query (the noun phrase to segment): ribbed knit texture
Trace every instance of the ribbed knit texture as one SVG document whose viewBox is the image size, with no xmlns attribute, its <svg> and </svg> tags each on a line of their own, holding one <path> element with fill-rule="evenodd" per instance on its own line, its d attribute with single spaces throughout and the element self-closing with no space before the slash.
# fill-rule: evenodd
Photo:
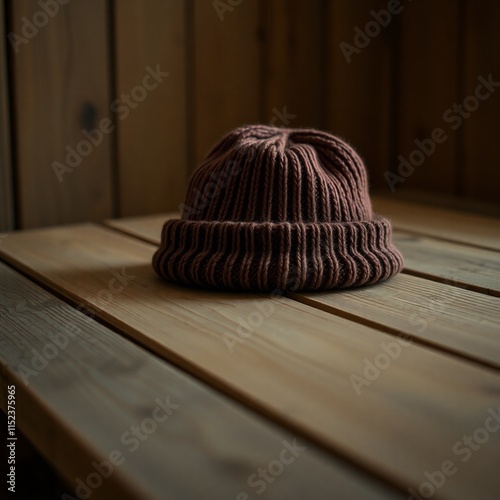
<svg viewBox="0 0 500 500">
<path fill-rule="evenodd" d="M 374 216 L 368 192 L 366 170 L 360 157 L 347 143 L 327 133 L 311 129 L 287 129 L 257 125 L 236 129 L 223 138 L 210 152 L 191 178 L 181 220 L 168 220 L 163 227 L 161 244 L 153 258 L 153 266 L 158 274 L 171 281 L 201 287 L 249 290 L 316 290 L 357 286 L 384 280 L 400 271 L 403 265 L 402 256 L 392 244 L 391 227 L 387 220 Z"/>
</svg>

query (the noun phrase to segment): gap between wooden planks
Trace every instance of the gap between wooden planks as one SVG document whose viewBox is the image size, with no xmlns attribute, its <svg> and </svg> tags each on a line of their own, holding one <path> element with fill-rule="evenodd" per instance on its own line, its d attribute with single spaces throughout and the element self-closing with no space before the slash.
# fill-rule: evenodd
<svg viewBox="0 0 500 500">
<path fill-rule="evenodd" d="M 402 231 L 394 230 L 394 241 L 396 245 L 404 255 L 405 265 L 404 272 L 436 281 L 442 282 L 478 292 L 500 297 L 500 252 L 443 241 Z"/>
<path fill-rule="evenodd" d="M 116 450 L 123 460 L 92 494 L 92 498 L 163 498 L 173 496 L 177 498 L 236 498 L 239 492 L 255 493 L 256 486 L 250 487 L 247 480 L 257 469 L 280 457 L 284 441 L 292 445 L 296 436 L 266 422 L 210 388 L 164 362 L 63 302 L 0 262 L 0 296 L 2 307 L 0 316 L 2 380 L 5 385 L 16 384 L 17 425 L 66 479 L 70 487 L 75 488 L 77 476 L 85 482 L 88 474 L 95 471 L 92 462 L 109 461 L 110 453 Z M 401 498 L 390 489 L 334 457 L 327 456 L 308 441 L 299 438 L 298 445 L 307 448 L 283 472 L 276 484 L 258 485 L 259 497 L 300 499 L 308 496 L 326 500 L 338 495 L 367 499 Z M 167 397 L 173 408 L 170 415 L 164 410 L 153 434 L 141 441 L 129 433 L 122 442 L 122 435 L 154 414 L 158 398 L 165 404 Z M 33 351 L 51 354 L 42 368 L 42 356 L 37 357 L 37 365 L 32 365 Z M 60 345 L 55 359 L 46 345 L 55 345 Z M 5 411 L 6 391 L 2 391 L 1 404 Z M 192 481 L 193 470 L 197 481 Z"/>
<path fill-rule="evenodd" d="M 403 274 L 377 285 L 334 293 L 288 294 L 292 298 L 310 305 L 386 331 L 395 335 L 412 337 L 419 341 L 491 367 L 500 368 L 500 343 L 498 339 L 500 330 L 499 303 L 498 299 L 458 288 L 454 286 L 458 280 L 460 285 L 468 277 L 464 272 L 455 271 L 461 277 L 457 278 L 452 264 L 446 269 L 444 252 L 441 256 L 444 277 L 449 272 L 449 278 L 441 278 L 446 284 Z M 106 221 L 109 226 L 148 241 L 159 243 L 162 224 L 166 216 L 151 216 L 131 219 Z M 426 269 L 428 254 L 414 250 L 415 255 L 409 259 L 415 261 L 417 269 Z M 493 274 L 486 278 L 480 276 L 476 281 L 489 279 L 489 286 L 495 289 L 500 288 L 500 280 Z M 454 256 L 459 259 L 467 247 L 459 247 Z M 480 249 L 471 249 L 472 256 L 476 252 L 488 252 Z M 469 260 L 459 261 L 462 268 Z M 439 246 L 447 243 L 431 240 Z M 178 214 L 167 214 L 168 219 Z M 464 287 L 473 288 L 468 282 Z M 490 256 L 492 265 L 496 260 Z M 434 266 L 439 269 L 439 262 Z M 423 255 L 423 261 L 418 255 Z"/>
<path fill-rule="evenodd" d="M 7 261 L 74 301 L 84 303 L 108 323 L 146 347 L 241 401 L 330 450 L 339 453 L 402 488 L 417 487 L 425 480 L 424 472 L 438 469 L 445 460 L 455 460 L 461 467 L 459 473 L 448 479 L 439 493 L 444 498 L 464 499 L 484 497 L 498 491 L 500 482 L 495 465 L 500 457 L 500 434 L 491 434 L 488 441 L 467 465 L 461 463 L 453 451 L 458 440 L 483 425 L 490 412 L 498 409 L 500 376 L 496 373 L 414 344 L 404 346 L 398 359 L 357 395 L 350 376 L 363 374 L 364 361 L 374 359 L 393 338 L 381 332 L 286 298 L 267 299 L 261 295 L 218 293 L 188 289 L 167 284 L 155 276 L 150 263 L 153 246 L 92 225 L 85 225 L 12 234 L 4 241 L 1 251 Z M 239 318 L 246 318 L 272 304 L 272 313 L 249 334 L 237 341 Z M 101 292 L 108 289 L 113 272 L 123 272 L 132 277 L 125 288 L 109 302 L 101 299 Z M 232 353 L 228 346 L 228 339 L 235 339 Z"/>
<path fill-rule="evenodd" d="M 403 230 L 448 241 L 457 242 L 475 247 L 500 251 L 500 219 L 492 217 L 475 215 L 447 209 L 437 208 L 418 203 L 409 202 L 391 199 L 387 197 L 372 196 L 374 211 L 390 218 L 394 228 Z"/>
<path fill-rule="evenodd" d="M 485 249 L 456 242 L 450 242 L 438 239 L 433 235 L 421 235 L 411 232 L 412 224 L 401 224 L 406 230 L 394 229 L 394 241 L 405 257 L 405 267 L 404 272 L 409 273 L 439 282 L 443 282 L 471 290 L 496 296 L 500 296 L 500 255 L 498 251 Z M 157 245 L 160 243 L 161 228 L 165 220 L 179 217 L 179 213 L 169 213 L 149 216 L 107 220 L 105 224 L 121 231 Z M 494 226 L 487 224 L 487 234 L 483 236 L 491 241 L 494 237 Z M 467 239 L 464 233 L 468 229 L 470 224 L 464 224 L 464 229 L 456 233 L 456 239 Z M 441 226 L 439 231 L 444 230 Z"/>
</svg>

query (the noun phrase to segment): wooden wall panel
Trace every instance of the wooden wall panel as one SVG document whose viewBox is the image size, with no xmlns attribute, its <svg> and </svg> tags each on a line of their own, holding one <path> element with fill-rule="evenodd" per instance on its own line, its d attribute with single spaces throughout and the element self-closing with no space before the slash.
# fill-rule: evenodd
<svg viewBox="0 0 500 500">
<path fill-rule="evenodd" d="M 44 16 L 40 4 L 33 0 L 10 1 L 13 23 L 11 31 L 27 40 L 11 47 L 12 53 L 15 91 L 13 95 L 16 117 L 17 172 L 21 228 L 87 220 L 96 220 L 112 215 L 112 163 L 110 134 L 102 134 L 101 143 L 96 132 L 96 146 L 85 147 L 83 140 L 90 144 L 82 131 L 96 129 L 103 118 L 110 115 L 109 86 L 110 63 L 109 59 L 107 2 L 103 0 L 74 0 L 59 7 L 59 11 L 44 24 Z M 72 161 L 75 166 L 72 170 L 67 163 L 67 146 L 88 155 Z M 27 38 L 24 18 L 41 26 L 32 28 L 33 37 Z M 55 161 L 63 165 L 59 179 L 52 165 Z"/>
<path fill-rule="evenodd" d="M 184 198 L 187 174 L 186 81 L 186 3 L 182 0 L 147 0 L 122 0 L 115 2 L 116 64 L 116 95 L 130 94 L 134 87 L 141 84 L 148 67 L 170 74 L 165 77 L 160 77 L 156 87 L 148 91 L 144 98 L 141 93 L 136 94 L 142 100 L 133 103 L 136 107 L 126 116 L 118 120 L 119 210 L 121 216 L 146 214 L 175 210 Z"/>
<path fill-rule="evenodd" d="M 0 231 L 7 231 L 13 229 L 14 225 L 14 201 L 12 179 L 11 144 L 9 106 L 8 83 L 6 44 L 5 21 L 4 13 L 5 11 L 5 4 L 4 0 L 0 0 Z"/>
<path fill-rule="evenodd" d="M 238 126 L 261 121 L 261 72 L 261 44 L 259 40 L 260 24 L 259 8 L 261 0 L 248 0 L 240 2 L 215 2 L 203 0 L 194 0 L 194 126 L 194 156 L 196 164 L 203 159 L 208 150 L 223 134 Z"/>
<path fill-rule="evenodd" d="M 390 122 L 391 116 L 391 42 L 397 15 L 392 15 L 387 27 L 381 27 L 379 34 L 363 41 L 357 30 L 364 31 L 367 23 L 373 22 L 372 9 L 376 12 L 386 8 L 387 1 L 365 2 L 355 2 L 351 0 L 339 0 L 332 2 L 327 2 L 326 27 L 328 54 L 325 71 L 327 79 L 325 101 L 327 113 L 326 128 L 350 142 L 365 160 L 369 173 L 370 187 L 380 187 L 385 185 L 384 172 L 388 169 L 391 139 Z"/>
<path fill-rule="evenodd" d="M 391 179 L 398 196 L 453 197 L 496 202 L 500 160 L 495 135 L 500 108 L 500 99 L 496 92 L 454 130 L 454 107 L 475 91 L 478 75 L 500 81 L 499 41 L 496 32 L 500 13 L 497 1 L 454 0 L 401 2 L 402 13 L 392 13 L 385 26 L 375 27 L 377 14 L 396 2 L 339 0 L 220 0 L 71 0 L 45 22 L 42 7 L 36 0 L 0 0 L 9 38 L 1 38 L 11 58 L 7 69 L 4 50 L 0 43 L 0 229 L 13 227 L 13 194 L 18 211 L 16 218 L 20 228 L 175 210 L 183 200 L 189 174 L 219 137 L 234 127 L 257 122 L 294 127 L 311 126 L 326 129 L 347 139 L 365 158 L 372 188 L 388 189 L 387 172 L 398 174 L 399 155 L 414 166 L 413 174 Z M 114 120 L 117 132 L 104 134 L 102 142 L 74 168 L 66 167 L 67 147 L 76 149 L 85 136 L 81 131 L 97 128 L 104 116 Z M 162 82 L 123 111 L 123 99 L 141 85 L 148 67 L 169 73 Z M 446 137 L 419 166 L 416 141 L 428 141 L 436 128 L 442 128 Z M 10 165 L 14 159 L 16 188 L 13 193 Z M 27 26 L 25 20 L 41 22 L 42 26 Z M 54 170 L 54 162 L 59 162 L 59 179 Z M 9 116 L 8 89 L 12 91 Z M 25 37 L 21 41 L 11 38 L 15 34 Z M 359 33 L 368 31 L 368 40 Z"/>
<path fill-rule="evenodd" d="M 464 21 L 464 82 L 462 100 L 475 95 L 476 88 L 481 84 L 479 77 L 496 82 L 490 89 L 481 89 L 481 97 L 490 96 L 477 102 L 472 98 L 460 103 L 466 106 L 464 113 L 469 117 L 464 119 L 462 142 L 459 152 L 465 164 L 462 191 L 467 197 L 499 202 L 500 170 L 500 151 L 498 141 L 498 134 L 500 122 L 500 65 L 500 40 L 498 33 L 500 18 L 500 3 L 496 0 L 486 0 L 481 2 L 467 0 L 465 4 Z"/>
<path fill-rule="evenodd" d="M 400 164 L 399 155 L 411 164 L 405 171 L 408 175 L 403 175 L 404 181 L 397 184 L 395 189 L 453 194 L 456 189 L 456 166 L 457 162 L 456 149 L 458 135 L 451 127 L 451 116 L 446 112 L 458 101 L 459 73 L 458 57 L 459 53 L 459 2 L 455 0 L 420 0 L 416 2 L 408 3 L 401 15 L 401 36 L 399 44 L 399 94 L 397 120 L 399 142 L 393 161 Z M 421 150 L 414 141 L 424 141 L 427 152 L 413 153 Z M 444 133 L 435 132 L 440 142 L 433 141 L 435 148 L 431 143 L 434 129 L 441 129 Z"/>
<path fill-rule="evenodd" d="M 324 74 L 323 59 L 325 48 L 323 42 L 323 32 L 324 0 L 311 0 L 307 2 L 300 0 L 274 0 L 265 4 L 263 13 L 265 17 L 264 28 L 264 69 L 263 102 L 264 122 L 280 126 L 296 127 L 301 126 L 322 127 Z"/>
</svg>

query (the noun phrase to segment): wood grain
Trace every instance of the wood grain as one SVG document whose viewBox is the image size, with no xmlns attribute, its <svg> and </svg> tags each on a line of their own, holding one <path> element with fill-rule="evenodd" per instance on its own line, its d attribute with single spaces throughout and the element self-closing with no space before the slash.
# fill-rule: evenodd
<svg viewBox="0 0 500 500">
<path fill-rule="evenodd" d="M 264 2 L 264 35 L 265 39 L 263 100 L 264 122 L 275 126 L 292 127 L 303 126 L 321 128 L 323 109 L 323 92 L 324 72 L 322 56 L 324 51 L 322 30 L 324 15 L 322 0 L 312 0 L 305 2 L 298 0 L 274 0 L 270 2 Z"/>
<path fill-rule="evenodd" d="M 486 216 L 481 216 L 428 206 L 417 203 L 406 202 L 378 196 L 373 198 L 374 210 L 390 218 L 392 223 L 393 227 L 422 235 L 445 240 L 458 242 L 472 246 L 487 249 L 500 250 L 500 219 Z"/>
<path fill-rule="evenodd" d="M 402 274 L 376 286 L 359 288 L 339 293 L 291 294 L 293 298 L 306 304 L 386 330 L 398 336 L 409 337 L 489 366 L 500 369 L 500 345 L 499 341 L 500 329 L 500 299 L 409 275 Z"/>
<path fill-rule="evenodd" d="M 402 275 L 378 285 L 337 293 L 289 294 L 292 298 L 321 309 L 378 327 L 395 334 L 409 336 L 439 348 L 493 367 L 500 368 L 500 346 L 496 341 L 500 328 L 498 310 L 500 302 L 497 298 L 479 296 L 473 290 L 500 296 L 500 261 L 498 253 L 396 232 L 395 241 L 405 258 L 405 271 L 432 278 L 432 282 L 408 275 Z M 111 226 L 126 233 L 158 245 L 160 241 L 161 227 L 167 216 L 162 215 L 142 218 L 109 221 Z M 460 286 L 468 290 L 454 289 Z"/>
<path fill-rule="evenodd" d="M 148 92 L 142 101 L 138 102 L 127 117 L 119 121 L 117 139 L 119 170 L 119 208 L 121 216 L 146 214 L 176 209 L 183 199 L 188 170 L 187 161 L 187 144 L 186 105 L 187 96 L 186 75 L 186 35 L 185 2 L 178 0 L 167 2 L 156 0 L 145 2 L 138 0 L 115 1 L 116 96 L 128 94 L 141 83 L 147 72 L 147 67 L 169 73 L 156 87 Z"/>
<path fill-rule="evenodd" d="M 492 130 L 496 130 L 500 113 L 500 93 L 490 89 L 490 94 L 485 101 L 480 101 L 476 110 L 474 100 L 465 102 L 471 111 L 465 110 L 465 115 L 469 117 L 463 120 L 463 140 L 461 151 L 465 167 L 463 173 L 463 190 L 466 197 L 482 200 L 489 200 L 499 205 L 497 188 L 500 183 L 500 172 L 497 166 L 500 160 L 500 155 L 497 142 L 494 138 L 486 140 Z M 465 1 L 463 46 L 464 50 L 464 82 L 462 99 L 475 95 L 476 87 L 480 85 L 479 76 L 487 80 L 491 74 L 494 82 L 500 81 L 500 61 L 496 56 L 500 50 L 500 41 L 496 35 L 500 10 L 500 4 L 493 0 L 487 0 L 480 3 L 469 0 Z M 483 96 L 489 91 L 483 89 L 481 92 Z"/>
<path fill-rule="evenodd" d="M 2 384 L 16 384 L 18 425 L 73 486 L 77 477 L 85 479 L 92 470 L 91 462 L 106 460 L 114 449 L 121 452 L 125 460 L 92 494 L 92 498 L 198 498 L 202 489 L 206 498 L 235 498 L 239 491 L 253 493 L 246 480 L 258 468 L 279 457 L 284 440 L 292 444 L 295 436 L 265 421 L 130 342 L 43 290 L 4 265 L 0 263 L 0 294 L 2 306 L 0 317 Z M 301 439 L 297 442 L 307 450 L 263 493 L 262 498 L 304 498 L 309 494 L 325 500 L 338 495 L 354 494 L 358 498 L 399 498 L 392 491 L 337 459 L 327 456 L 308 441 Z M 152 415 L 159 397 L 164 402 L 167 396 L 178 406 L 164 423 L 158 423 L 156 431 L 138 445 L 128 435 L 124 444 L 122 434 Z M 21 367 L 32 368 L 33 351 L 51 353 L 47 348 L 57 338 L 62 347 L 46 366 L 30 375 Z M 5 409 L 5 391 L 2 391 L 2 405 Z M 196 482 L 191 479 L 192 470 L 196 470 Z"/>
<path fill-rule="evenodd" d="M 171 213 L 146 216 L 124 218 L 120 219 L 109 219 L 104 222 L 106 226 L 113 228 L 130 235 L 141 239 L 147 242 L 159 245 L 161 238 L 161 232 L 164 222 L 170 219 L 180 219 L 180 213 L 176 212 Z"/>
<path fill-rule="evenodd" d="M 441 497 L 459 499 L 494 497 L 500 485 L 495 465 L 499 460 L 500 435 L 492 433 L 471 462 L 463 465 L 453 451 L 456 442 L 484 424 L 490 410 L 497 409 L 500 377 L 497 373 L 415 344 L 405 345 L 389 366 L 355 393 L 352 375 L 362 376 L 367 363 L 384 354 L 383 346 L 396 340 L 385 333 L 285 298 L 270 299 L 260 295 L 220 293 L 188 289 L 167 284 L 154 275 L 150 262 L 155 247 L 90 225 L 13 234 L 1 249 L 4 259 L 75 301 L 82 301 L 105 321 L 155 352 L 239 400 L 328 449 L 339 453 L 403 488 L 417 487 L 425 480 L 424 471 L 437 470 L 445 459 L 455 460 L 461 472 L 449 477 L 439 492 Z M 105 300 L 101 290 L 108 288 L 113 271 L 124 273 L 131 277 L 122 291 Z M 241 320 L 253 323 L 250 331 L 242 330 Z"/>
<path fill-rule="evenodd" d="M 14 196 L 12 180 L 11 134 L 10 129 L 8 78 L 7 63 L 7 51 L 6 46 L 7 34 L 4 29 L 5 25 L 4 12 L 5 14 L 5 4 L 4 0 L 0 0 L 0 231 L 6 231 L 14 229 Z"/>
<path fill-rule="evenodd" d="M 404 255 L 405 271 L 419 276 L 438 281 L 444 282 L 471 290 L 496 296 L 500 296 L 500 256 L 498 252 L 438 240 L 400 231 L 395 231 L 393 237 L 395 244 Z"/>
<path fill-rule="evenodd" d="M 500 284 L 499 254 L 494 251 L 439 240 L 395 229 L 393 236 L 394 242 L 403 253 L 405 260 L 405 272 L 461 287 L 471 290 L 498 296 Z M 156 245 L 160 243 L 161 228 L 165 220 L 173 218 L 179 218 L 179 213 L 171 213 L 143 217 L 107 220 L 106 225 Z M 397 213 L 397 208 L 390 212 Z"/>
<path fill-rule="evenodd" d="M 379 36 L 372 38 L 366 47 L 358 50 L 354 40 L 356 35 L 355 28 L 364 30 L 367 23 L 374 20 L 370 11 L 387 8 L 387 2 L 379 0 L 365 4 L 348 0 L 337 0 L 333 2 L 326 2 L 327 10 L 325 17 L 325 35 L 327 46 L 327 58 L 324 70 L 326 81 L 325 103 L 326 111 L 326 127 L 352 144 L 365 160 L 372 187 L 385 187 L 384 172 L 388 169 L 391 140 L 392 58 L 392 44 L 394 28 L 397 23 L 397 15 L 386 28 L 382 28 Z M 357 51 L 346 58 L 343 51 L 349 51 L 344 44 L 350 45 Z"/>
<path fill-rule="evenodd" d="M 471 290 L 491 295 L 500 296 L 500 261 L 498 252 L 425 237 L 399 230 L 394 230 L 393 235 L 393 240 L 404 256 L 405 262 L 404 272 L 436 281 L 443 282 Z M 179 218 L 179 213 L 171 213 L 141 217 L 131 217 L 124 219 L 111 219 L 106 221 L 106 225 L 122 232 L 156 245 L 160 245 L 161 228 L 166 220 Z"/>
<path fill-rule="evenodd" d="M 459 51 L 459 2 L 448 0 L 437 2 L 430 0 L 420 0 L 416 2 L 406 2 L 402 13 L 399 45 L 399 92 L 397 121 L 398 135 L 397 158 L 400 155 L 414 167 L 413 173 L 402 175 L 404 182 L 395 184 L 395 189 L 400 190 L 411 189 L 425 192 L 454 193 L 456 188 L 458 162 L 456 148 L 459 138 L 444 116 L 445 112 L 457 102 L 459 69 L 458 63 Z M 436 128 L 442 129 L 447 138 L 440 143 L 433 143 L 432 134 Z M 426 141 L 428 153 L 422 153 L 415 141 Z M 402 172 L 408 172 L 408 167 L 403 167 Z M 401 160 L 394 158 L 395 163 L 399 164 Z"/>
<path fill-rule="evenodd" d="M 110 134 L 103 134 L 102 141 L 91 150 L 72 171 L 63 173 L 60 182 L 53 168 L 53 161 L 66 165 L 67 147 L 77 148 L 80 143 L 87 140 L 82 131 L 99 128 L 102 118 L 111 116 L 109 95 L 108 18 L 105 0 L 73 0 L 65 5 L 59 5 L 59 11 L 24 44 L 17 45 L 18 52 L 13 51 L 13 75 L 15 90 L 13 97 L 15 116 L 16 151 L 19 204 L 19 221 L 22 228 L 90 220 L 98 220 L 112 215 L 112 172 L 111 139 Z M 12 31 L 17 34 L 23 34 L 23 16 L 31 21 L 36 13 L 43 11 L 38 3 L 26 0 L 12 2 Z M 83 147 L 84 155 L 90 150 Z"/>
<path fill-rule="evenodd" d="M 259 1 L 234 2 L 234 6 L 227 2 L 209 2 L 202 0 L 195 0 L 194 7 L 194 158 L 197 165 L 212 146 L 226 133 L 239 126 L 260 121 L 260 77 L 261 51 L 259 39 Z M 220 12 L 221 20 L 215 5 L 225 5 Z"/>
</svg>

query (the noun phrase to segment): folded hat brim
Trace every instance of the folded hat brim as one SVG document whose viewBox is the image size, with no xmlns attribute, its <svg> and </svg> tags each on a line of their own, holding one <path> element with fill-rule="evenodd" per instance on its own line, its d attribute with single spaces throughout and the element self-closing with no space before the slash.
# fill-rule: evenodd
<svg viewBox="0 0 500 500">
<path fill-rule="evenodd" d="M 389 221 L 378 217 L 368 221 L 335 223 L 325 222 L 302 222 L 294 223 L 169 220 L 163 226 L 161 244 L 153 257 L 153 267 L 159 275 L 171 281 L 192 286 L 223 289 L 273 291 L 309 291 L 351 287 L 369 284 L 384 280 L 399 272 L 403 266 L 403 258 L 392 242 L 392 233 Z"/>
</svg>

